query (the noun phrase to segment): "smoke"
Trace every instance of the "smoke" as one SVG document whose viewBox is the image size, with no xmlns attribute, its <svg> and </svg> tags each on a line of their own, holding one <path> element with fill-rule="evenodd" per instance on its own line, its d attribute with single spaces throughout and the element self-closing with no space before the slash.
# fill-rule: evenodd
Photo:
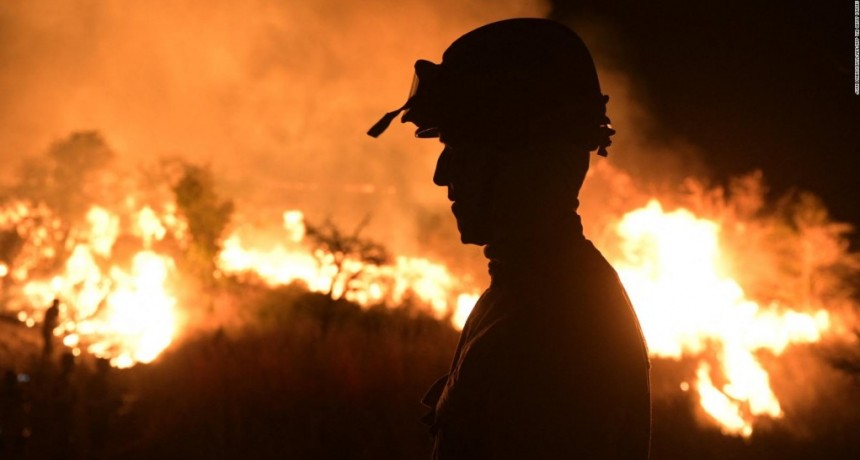
<svg viewBox="0 0 860 460">
<path fill-rule="evenodd" d="M 415 141 L 410 128 L 396 123 L 383 138 L 374 141 L 363 133 L 381 114 L 403 103 L 411 80 L 411 67 L 416 58 L 438 59 L 451 40 L 482 24 L 507 17 L 547 15 L 550 5 L 544 1 L 386 1 L 342 2 L 326 0 L 304 2 L 196 0 L 138 2 L 81 0 L 65 2 L 0 0 L 0 155 L 8 163 L 37 155 L 54 141 L 81 130 L 100 131 L 123 168 L 148 164 L 164 156 L 178 156 L 193 163 L 210 164 L 224 196 L 236 201 L 235 223 L 280 222 L 283 209 L 300 208 L 311 222 L 332 216 L 337 223 L 351 229 L 367 215 L 371 217 L 366 236 L 383 241 L 397 253 L 435 245 L 455 260 L 458 237 L 443 194 L 430 180 L 439 146 L 434 140 Z M 571 21 L 594 55 L 604 93 L 611 95 L 608 112 L 617 131 L 608 160 L 594 157 L 594 172 L 583 188 L 582 209 L 587 232 L 593 237 L 608 219 L 641 204 L 651 195 L 675 196 L 687 176 L 708 179 L 702 153 L 655 120 L 647 111 L 648 92 L 625 71 L 624 44 L 617 41 L 611 24 L 591 16 Z M 607 164 L 627 172 L 629 176 L 606 173 Z M 14 168 L 4 168 L 5 181 L 12 184 Z"/>
<path fill-rule="evenodd" d="M 601 221 L 601 216 L 629 210 L 634 206 L 644 205 L 647 194 L 674 195 L 680 191 L 680 186 L 689 176 L 708 181 L 710 173 L 707 167 L 703 150 L 687 141 L 662 123 L 649 111 L 649 102 L 652 95 L 647 87 L 635 79 L 624 64 L 628 61 L 624 43 L 619 42 L 615 25 L 598 17 L 587 16 L 573 18 L 567 22 L 583 39 L 593 56 L 600 80 L 602 92 L 610 97 L 606 110 L 617 133 L 613 136 L 608 159 L 593 157 L 591 177 L 584 185 L 581 198 L 585 224 L 594 231 L 604 225 L 589 225 L 590 220 Z M 623 177 L 609 173 L 604 167 L 628 173 Z"/>
<path fill-rule="evenodd" d="M 53 141 L 79 130 L 99 130 L 123 164 L 137 166 L 167 155 L 211 166 L 226 195 L 236 200 L 239 218 L 245 208 L 258 214 L 270 211 L 276 221 L 284 208 L 302 208 L 312 220 L 331 215 L 351 226 L 367 214 L 373 216 L 369 230 L 401 248 L 414 237 L 409 227 L 416 207 L 442 204 L 445 194 L 433 188 L 430 179 L 439 144 L 415 141 L 408 128 L 397 126 L 377 142 L 363 134 L 380 115 L 404 102 L 412 76 L 412 65 L 418 57 L 438 60 L 446 46 L 461 34 L 487 22 L 508 17 L 545 15 L 549 9 L 545 1 L 383 1 L 343 2 L 332 0 L 298 2 L 199 0 L 137 2 L 82 0 L 59 2 L 44 0 L 22 2 L 0 1 L 0 155 L 9 162 L 36 155 Z M 14 182 L 7 167 L 3 181 Z"/>
</svg>

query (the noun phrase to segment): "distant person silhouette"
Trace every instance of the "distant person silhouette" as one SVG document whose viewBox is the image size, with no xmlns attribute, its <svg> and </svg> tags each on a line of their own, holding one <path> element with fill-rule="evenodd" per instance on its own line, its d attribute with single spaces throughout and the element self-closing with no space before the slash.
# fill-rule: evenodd
<svg viewBox="0 0 860 460">
<path fill-rule="evenodd" d="M 415 63 L 416 78 L 406 105 L 385 115 L 367 134 L 376 137 L 403 111 L 402 121 L 417 125 L 416 137 L 438 137 L 444 146 L 432 180 L 446 189 L 463 243 L 485 246 L 491 281 L 465 324 L 449 374 L 434 383 L 423 402 L 433 409 L 425 419 L 434 435 L 434 459 L 647 459 L 649 450 L 650 422 L 649 365 L 645 343 L 635 314 L 615 271 L 582 233 L 577 197 L 588 168 L 590 151 L 605 156 L 613 132 L 604 111 L 608 96 L 602 95 L 591 55 L 577 34 L 559 23 L 541 19 L 512 19 L 486 25 L 462 36 L 445 51 L 441 64 L 420 60 Z"/>
<path fill-rule="evenodd" d="M 48 357 L 52 356 L 54 344 L 54 329 L 58 326 L 59 312 L 59 300 L 55 298 L 52 302 L 51 306 L 46 310 L 44 317 L 42 326 L 43 348 L 43 354 Z"/>
</svg>

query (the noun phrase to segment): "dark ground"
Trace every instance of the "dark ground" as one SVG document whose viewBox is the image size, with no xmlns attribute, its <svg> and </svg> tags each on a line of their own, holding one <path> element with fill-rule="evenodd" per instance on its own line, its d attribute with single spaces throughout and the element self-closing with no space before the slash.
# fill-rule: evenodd
<svg viewBox="0 0 860 460">
<path fill-rule="evenodd" d="M 251 328 L 223 330 L 198 335 L 171 348 L 153 364 L 111 371 L 98 405 L 93 403 L 93 359 L 81 358 L 72 380 L 76 395 L 70 417 L 49 417 L 63 407 L 43 404 L 56 373 L 34 371 L 40 360 L 21 361 L 17 370 L 35 374 L 26 388 L 30 419 L 67 420 L 71 440 L 66 445 L 56 430 L 33 431 L 20 458 L 49 458 L 45 446 L 66 446 L 64 458 L 122 458 L 126 459 L 177 458 L 406 459 L 429 458 L 430 441 L 418 419 L 425 411 L 417 401 L 430 382 L 445 371 L 458 335 L 446 324 L 425 316 L 413 308 L 366 310 L 294 287 L 276 290 L 244 289 L 245 308 L 255 308 L 258 323 Z M 769 368 L 804 376 L 808 394 L 786 398 L 786 420 L 758 423 L 753 437 L 747 440 L 721 435 L 697 410 L 692 394 L 678 390 L 678 382 L 692 375 L 693 361 L 653 361 L 654 401 L 653 459 L 860 459 L 860 408 L 860 384 L 823 362 L 823 350 L 799 349 L 789 352 L 792 371 L 775 362 Z M 19 338 L 5 332 L 0 338 L 5 347 Z M 25 330 L 18 326 L 2 325 L 4 331 Z M 32 343 L 21 346 L 20 352 L 32 349 Z M 781 399 L 785 389 L 774 385 Z"/>
</svg>

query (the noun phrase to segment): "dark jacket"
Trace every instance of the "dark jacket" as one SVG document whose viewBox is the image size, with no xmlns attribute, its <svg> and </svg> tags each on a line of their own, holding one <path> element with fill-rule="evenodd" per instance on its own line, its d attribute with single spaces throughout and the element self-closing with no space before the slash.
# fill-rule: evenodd
<svg viewBox="0 0 860 460">
<path fill-rule="evenodd" d="M 647 350 L 634 312 L 615 271 L 591 243 L 581 237 L 564 237 L 511 249 L 487 247 L 492 283 L 480 298 L 464 327 L 450 373 L 435 383 L 423 401 L 433 409 L 426 419 L 435 438 L 433 459 L 647 459 L 650 433 L 650 397 Z"/>
</svg>

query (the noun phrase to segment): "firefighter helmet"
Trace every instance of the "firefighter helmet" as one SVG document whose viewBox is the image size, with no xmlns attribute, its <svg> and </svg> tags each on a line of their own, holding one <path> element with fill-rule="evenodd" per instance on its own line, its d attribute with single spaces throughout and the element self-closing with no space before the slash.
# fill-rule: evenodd
<svg viewBox="0 0 860 460">
<path fill-rule="evenodd" d="M 377 138 L 402 111 L 402 122 L 412 122 L 417 126 L 416 137 L 436 137 L 442 132 L 500 139 L 527 139 L 564 136 L 604 155 L 613 133 L 605 112 L 608 96 L 602 95 L 591 55 L 578 35 L 566 26 L 552 20 L 532 18 L 519 18 L 500 21 L 483 26 L 460 37 L 445 51 L 440 65 L 422 59 L 415 63 L 415 75 L 407 102 L 397 110 L 388 113 L 367 132 Z"/>
</svg>

